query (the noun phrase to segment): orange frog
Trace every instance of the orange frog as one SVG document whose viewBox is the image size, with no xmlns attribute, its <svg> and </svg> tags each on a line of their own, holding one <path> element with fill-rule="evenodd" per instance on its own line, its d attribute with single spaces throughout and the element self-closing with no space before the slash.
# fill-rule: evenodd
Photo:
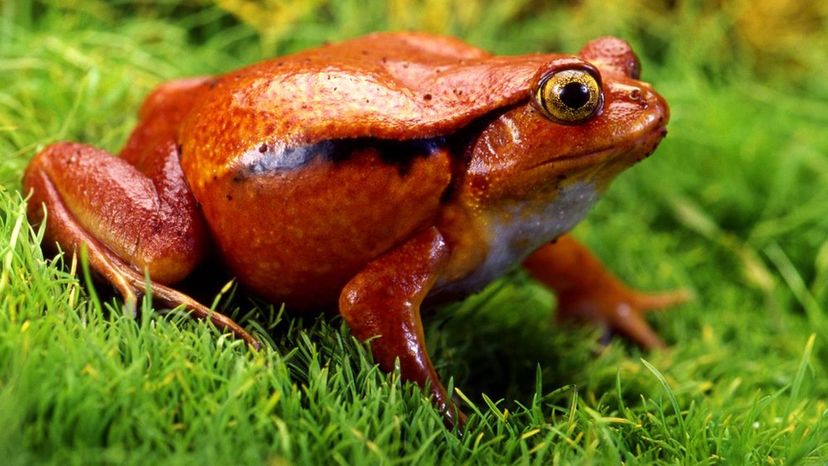
<svg viewBox="0 0 828 466">
<path fill-rule="evenodd" d="M 139 123 L 118 158 L 86 144 L 59 143 L 47 147 L 32 160 L 23 179 L 32 223 L 46 222 L 46 242 L 71 251 L 85 244 L 91 267 L 120 292 L 132 310 L 149 274 L 156 303 L 171 307 L 181 305 L 256 346 L 258 342 L 236 323 L 169 287 L 187 276 L 207 255 L 216 253 L 244 287 L 293 311 L 338 310 L 356 336 L 370 341 L 375 360 L 387 371 L 399 360 L 403 378 L 429 386 L 435 402 L 451 420 L 457 414 L 425 351 L 420 307 L 466 296 L 522 263 L 534 278 L 558 292 L 559 316 L 598 322 L 646 347 L 664 346 L 642 317 L 643 311 L 674 304 L 686 298 L 683 292 L 650 295 L 634 292 L 615 279 L 588 251 L 565 233 L 581 220 L 616 173 L 650 155 L 667 132 L 668 104 L 647 84 L 639 81 L 639 60 L 625 41 L 605 36 L 589 43 L 576 55 L 546 54 L 495 56 L 454 39 L 414 33 L 382 33 L 270 60 L 221 76 L 178 80 L 158 86 L 142 106 Z"/>
</svg>

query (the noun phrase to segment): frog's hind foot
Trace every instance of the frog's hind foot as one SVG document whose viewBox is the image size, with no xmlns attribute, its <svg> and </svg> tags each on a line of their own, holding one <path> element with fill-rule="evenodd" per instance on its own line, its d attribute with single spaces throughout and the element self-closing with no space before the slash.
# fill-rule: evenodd
<svg viewBox="0 0 828 466">
<path fill-rule="evenodd" d="M 206 307 L 187 295 L 165 286 L 159 284 L 151 283 L 151 289 L 153 301 L 171 309 L 182 307 L 192 318 L 209 320 L 218 330 L 229 332 L 236 338 L 243 340 L 251 347 L 257 350 L 261 349 L 261 342 L 253 336 L 231 318 L 221 313 Z"/>
<path fill-rule="evenodd" d="M 123 299 L 125 313 L 133 317 L 137 316 L 137 306 L 139 297 L 150 291 L 153 302 L 169 309 L 181 308 L 193 318 L 209 320 L 217 329 L 231 333 L 234 337 L 245 341 L 248 345 L 257 350 L 261 348 L 261 343 L 253 336 L 231 318 L 219 312 L 210 309 L 185 294 L 156 282 L 149 282 L 149 291 L 145 278 L 127 265 L 72 221 L 65 209 L 59 205 L 52 204 L 48 214 L 62 224 L 60 238 L 66 238 L 58 242 L 62 245 L 70 238 L 73 245 L 81 244 L 86 248 L 89 266 L 113 286 Z M 160 314 L 166 314 L 164 310 L 159 310 Z"/>
<path fill-rule="evenodd" d="M 123 298 L 125 313 L 133 317 L 137 316 L 137 306 L 139 297 L 149 291 L 154 303 L 171 310 L 181 308 L 193 318 L 209 320 L 217 329 L 231 333 L 236 338 L 243 340 L 250 346 L 257 350 L 261 348 L 261 343 L 253 336 L 231 318 L 219 312 L 210 309 L 185 294 L 151 280 L 148 284 L 144 277 L 124 263 L 96 240 L 75 225 L 64 221 L 67 236 L 71 235 L 75 240 L 75 244 L 83 244 L 87 251 L 87 256 L 91 267 L 111 284 Z M 49 214 L 58 218 L 65 217 L 68 213 L 54 205 Z M 158 310 L 163 315 L 168 311 Z"/>
<path fill-rule="evenodd" d="M 99 272 L 109 280 L 123 298 L 125 311 L 128 315 L 137 316 L 137 299 L 149 290 L 153 302 L 166 309 L 158 309 L 159 313 L 163 315 L 173 310 L 180 308 L 192 318 L 208 320 L 219 330 L 230 333 L 236 338 L 243 340 L 251 347 L 257 350 L 261 349 L 261 342 L 257 339 L 231 318 L 219 312 L 206 307 L 188 295 L 153 281 L 147 283 L 145 278 L 116 258 L 107 256 L 108 252 L 102 251 L 99 245 L 94 244 L 94 238 L 85 238 L 85 244 L 89 251 L 90 263 L 93 255 L 97 256 L 98 268 Z"/>
</svg>

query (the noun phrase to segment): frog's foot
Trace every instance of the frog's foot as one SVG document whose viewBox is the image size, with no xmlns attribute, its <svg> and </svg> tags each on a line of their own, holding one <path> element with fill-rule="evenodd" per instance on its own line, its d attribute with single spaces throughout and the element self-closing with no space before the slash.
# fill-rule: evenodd
<svg viewBox="0 0 828 466">
<path fill-rule="evenodd" d="M 174 289 L 152 281 L 150 286 L 153 302 L 170 310 L 181 308 L 193 318 L 209 320 L 219 331 L 225 331 L 244 341 L 253 348 L 257 350 L 261 349 L 261 343 L 253 336 L 231 318 L 221 313 L 206 307 L 189 296 Z M 101 264 L 98 269 L 106 278 L 115 277 L 111 282 L 124 299 L 125 310 L 129 314 L 136 315 L 136 308 L 137 298 L 143 294 L 147 284 L 144 278 L 116 258 L 106 258 L 107 252 L 100 249 L 100 245 L 94 243 L 94 238 L 87 238 L 83 241 L 89 250 L 90 263 L 94 263 L 91 256 L 96 256 L 103 260 L 95 261 Z M 159 310 L 162 315 L 170 311 Z"/>
<path fill-rule="evenodd" d="M 645 320 L 645 313 L 654 310 L 663 309 L 686 302 L 691 296 L 688 290 L 678 290 L 669 292 L 650 294 L 633 291 L 621 286 L 610 286 L 606 288 L 583 290 L 575 289 L 564 291 L 558 294 L 558 306 L 557 317 L 559 321 L 584 321 L 604 326 L 609 333 L 618 333 L 647 349 L 664 349 L 666 345 Z"/>
<path fill-rule="evenodd" d="M 427 352 L 420 315 L 420 306 L 441 271 L 448 257 L 447 247 L 441 235 L 434 227 L 421 233 L 399 247 L 371 262 L 346 285 L 341 294 L 339 306 L 341 314 L 356 337 L 362 340 L 371 339 L 371 349 L 375 359 L 383 370 L 391 372 L 398 360 L 402 377 L 406 380 L 415 382 L 431 391 L 433 402 L 446 417 L 446 424 L 462 426 L 466 417 L 453 404 L 433 367 Z"/>
<path fill-rule="evenodd" d="M 203 236 L 204 230 L 186 197 L 182 199 L 175 186 L 183 186 L 180 171 L 168 170 L 152 180 L 121 159 L 86 145 L 61 143 L 48 147 L 33 159 L 24 177 L 24 187 L 30 194 L 28 217 L 33 224 L 46 223 L 44 245 L 50 247 L 56 243 L 65 251 L 78 251 L 83 247 L 87 248 L 89 267 L 112 285 L 124 298 L 126 312 L 134 315 L 139 297 L 146 288 L 145 277 L 137 270 L 149 270 L 153 279 L 151 286 L 155 302 L 171 308 L 182 306 L 194 317 L 208 319 L 220 329 L 228 331 L 256 348 L 260 343 L 230 318 L 207 308 L 186 295 L 167 287 L 157 281 L 173 282 L 189 273 L 204 254 Z M 174 199 L 170 191 L 178 192 L 179 196 Z"/>
<path fill-rule="evenodd" d="M 209 320 L 217 329 L 230 333 L 236 338 L 243 340 L 251 347 L 257 350 L 261 349 L 261 342 L 257 339 L 231 318 L 221 313 L 206 307 L 189 296 L 166 286 L 154 282 L 150 284 L 153 302 L 171 310 L 181 308 L 193 318 Z M 146 289 L 146 282 L 136 273 L 127 267 L 118 272 L 124 274 L 131 288 L 125 289 L 116 286 L 122 296 L 134 295 L 136 297 Z M 129 311 L 129 300 L 125 297 L 125 305 Z M 160 311 L 162 315 L 167 311 Z"/>
<path fill-rule="evenodd" d="M 539 281 L 556 291 L 558 298 L 558 319 L 593 322 L 604 326 L 608 331 L 619 333 L 645 348 L 665 348 L 665 344 L 647 323 L 644 317 L 645 312 L 656 309 L 664 309 L 687 301 L 692 296 L 687 290 L 650 294 L 630 290 L 610 272 L 586 248 L 566 234 L 555 242 L 542 246 L 525 260 L 524 267 Z"/>
</svg>

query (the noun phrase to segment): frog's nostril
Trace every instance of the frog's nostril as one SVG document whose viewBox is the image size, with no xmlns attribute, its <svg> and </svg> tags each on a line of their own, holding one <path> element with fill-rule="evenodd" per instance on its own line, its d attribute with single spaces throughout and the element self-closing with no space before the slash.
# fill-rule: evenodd
<svg viewBox="0 0 828 466">
<path fill-rule="evenodd" d="M 641 96 L 640 90 L 636 89 L 634 89 L 629 92 L 629 98 L 634 101 L 636 101 L 640 100 Z"/>
</svg>

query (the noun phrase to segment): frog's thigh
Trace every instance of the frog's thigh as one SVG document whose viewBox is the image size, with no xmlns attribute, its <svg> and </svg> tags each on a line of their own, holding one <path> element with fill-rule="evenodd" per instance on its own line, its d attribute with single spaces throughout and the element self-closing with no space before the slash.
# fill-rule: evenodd
<svg viewBox="0 0 828 466">
<path fill-rule="evenodd" d="M 72 231 L 78 230 L 96 240 L 118 258 L 140 272 L 148 271 L 156 283 L 173 283 L 185 277 L 204 255 L 204 238 L 191 237 L 193 223 L 201 222 L 193 211 L 169 209 L 159 197 L 153 182 L 124 161 L 98 149 L 86 145 L 70 143 L 60 143 L 48 147 L 34 158 L 25 174 L 24 185 L 26 191 L 33 190 L 33 196 L 29 203 L 30 218 L 38 223 L 43 214 L 41 203 L 47 206 L 47 233 L 49 241 L 57 241 L 65 248 L 75 245 L 79 240 Z M 52 219 L 52 210 L 64 210 L 66 215 Z"/>
<path fill-rule="evenodd" d="M 436 405 L 451 418 L 450 400 L 433 367 L 426 350 L 420 314 L 420 306 L 444 266 L 448 256 L 447 246 L 437 229 L 432 227 L 416 236 L 404 244 L 370 263 L 343 288 L 339 304 L 340 312 L 355 336 L 362 340 L 371 339 L 371 349 L 375 359 L 383 370 L 390 371 L 394 369 L 395 359 L 399 359 L 402 376 L 423 386 L 429 384 Z"/>
<path fill-rule="evenodd" d="M 658 294 L 646 294 L 631 290 L 614 276 L 589 250 L 568 235 L 564 235 L 555 242 L 542 246 L 525 260 L 524 266 L 537 280 L 555 290 L 558 297 L 558 318 L 595 322 L 620 333 L 646 348 L 660 348 L 666 346 L 647 323 L 643 315 L 644 311 L 672 306 L 688 299 L 688 293 L 682 290 Z"/>
<path fill-rule="evenodd" d="M 29 194 L 28 213 L 31 223 L 40 224 L 46 217 L 46 245 L 57 243 L 64 250 L 74 251 L 81 245 L 86 245 L 90 265 L 123 295 L 128 309 L 135 309 L 136 295 L 146 287 L 142 269 L 149 270 L 154 281 L 152 286 L 153 298 L 165 306 L 174 307 L 183 305 L 193 317 L 209 319 L 219 328 L 230 332 L 254 346 L 260 345 L 252 336 L 230 319 L 203 306 L 188 296 L 155 282 L 176 280 L 186 275 L 204 255 L 203 247 L 198 241 L 180 234 L 191 230 L 189 223 L 200 219 L 192 219 L 192 213 L 171 211 L 158 199 L 151 181 L 125 162 L 100 150 L 80 144 L 60 143 L 48 147 L 33 159 L 24 176 L 24 188 Z"/>
</svg>

